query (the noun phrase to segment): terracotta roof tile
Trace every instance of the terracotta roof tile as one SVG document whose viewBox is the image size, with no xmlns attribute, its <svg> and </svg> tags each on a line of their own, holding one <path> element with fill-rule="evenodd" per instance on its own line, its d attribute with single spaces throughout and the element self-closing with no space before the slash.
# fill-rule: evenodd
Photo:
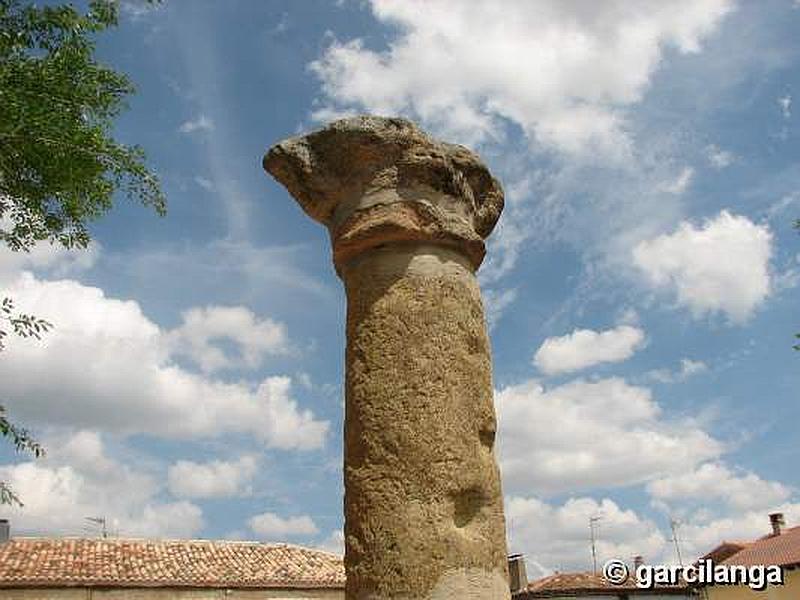
<svg viewBox="0 0 800 600">
<path fill-rule="evenodd" d="M 600 592 L 630 590 L 638 589 L 632 576 L 625 584 L 619 585 L 610 583 L 601 575 L 584 572 L 576 573 L 559 573 L 539 579 L 528 584 L 527 593 L 523 592 L 516 597 L 523 598 L 547 597 L 551 595 L 566 595 L 593 592 Z M 657 586 L 656 590 L 662 593 L 685 593 L 686 586 Z"/>
<path fill-rule="evenodd" d="M 755 565 L 772 565 L 789 566 L 800 565 L 800 526 L 785 530 L 781 535 L 771 535 L 752 542 L 743 549 L 724 560 L 722 564 L 750 566 Z"/>
<path fill-rule="evenodd" d="M 0 587 L 73 586 L 155 587 L 159 586 L 237 588 L 343 588 L 345 579 L 342 557 L 326 552 L 285 544 L 266 544 L 250 542 L 183 540 L 45 538 L 13 538 L 0 546 Z"/>
<path fill-rule="evenodd" d="M 739 552 L 751 544 L 753 542 L 745 541 L 724 541 L 709 552 L 698 559 L 699 560 L 706 559 L 710 560 L 716 564 L 720 564 L 729 557 Z"/>
</svg>

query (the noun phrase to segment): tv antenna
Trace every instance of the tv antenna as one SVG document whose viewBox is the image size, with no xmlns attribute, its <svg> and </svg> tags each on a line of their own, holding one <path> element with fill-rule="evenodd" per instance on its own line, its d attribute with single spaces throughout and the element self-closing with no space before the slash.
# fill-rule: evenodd
<svg viewBox="0 0 800 600">
<path fill-rule="evenodd" d="M 589 522 L 591 546 L 593 570 L 593 574 L 596 575 L 597 573 L 597 566 L 596 543 L 596 530 L 598 522 L 602 519 L 602 515 L 598 514 L 590 517 Z"/>
<path fill-rule="evenodd" d="M 99 527 L 100 528 L 101 536 L 104 540 L 108 538 L 107 522 L 105 517 L 85 517 L 85 520 Z"/>
<path fill-rule="evenodd" d="M 672 541 L 674 542 L 677 558 L 680 566 L 682 567 L 683 565 L 682 557 L 680 548 L 680 544 L 678 536 L 678 529 L 682 523 L 678 520 L 670 517 L 670 526 L 672 533 Z"/>
</svg>

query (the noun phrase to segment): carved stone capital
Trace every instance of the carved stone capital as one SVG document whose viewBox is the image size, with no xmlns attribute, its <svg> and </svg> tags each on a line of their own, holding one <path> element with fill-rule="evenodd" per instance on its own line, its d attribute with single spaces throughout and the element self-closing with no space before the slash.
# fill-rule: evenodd
<svg viewBox="0 0 800 600">
<path fill-rule="evenodd" d="M 338 272 L 351 260 L 367 250 L 392 244 L 422 243 L 448 246 L 464 254 L 476 270 L 485 255 L 484 239 L 490 234 L 503 208 L 503 190 L 477 155 L 464 147 L 435 140 L 406 119 L 360 116 L 340 120 L 304 136 L 290 138 L 273 146 L 264 157 L 263 167 L 289 190 L 307 214 L 327 227 L 331 235 L 334 263 Z"/>
</svg>

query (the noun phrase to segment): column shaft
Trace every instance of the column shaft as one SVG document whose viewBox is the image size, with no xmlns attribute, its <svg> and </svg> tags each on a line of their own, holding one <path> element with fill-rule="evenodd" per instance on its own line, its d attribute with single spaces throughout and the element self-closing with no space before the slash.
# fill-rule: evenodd
<svg viewBox="0 0 800 600">
<path fill-rule="evenodd" d="M 345 512 L 347 599 L 400 598 L 477 598 L 485 600 L 508 598 L 505 537 L 500 482 L 493 449 L 496 426 L 492 397 L 490 352 L 479 288 L 470 263 L 460 253 L 438 246 L 411 243 L 378 249 L 349 263 L 342 272 L 347 292 L 346 409 L 345 430 Z"/>
</svg>

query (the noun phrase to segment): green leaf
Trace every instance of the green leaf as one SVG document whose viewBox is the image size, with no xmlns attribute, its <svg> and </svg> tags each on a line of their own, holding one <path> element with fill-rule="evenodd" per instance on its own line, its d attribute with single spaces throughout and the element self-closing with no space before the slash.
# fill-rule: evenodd
<svg viewBox="0 0 800 600">
<path fill-rule="evenodd" d="M 127 76 L 98 63 L 94 57 L 95 34 L 117 24 L 118 12 L 117 3 L 110 0 L 93 0 L 85 16 L 69 5 L 40 7 L 17 0 L 0 0 L 0 173 L 0 217 L 10 224 L 0 230 L 0 238 L 13 250 L 27 250 L 44 240 L 70 247 L 85 247 L 90 241 L 87 224 L 111 209 L 116 191 L 153 208 L 159 216 L 165 214 L 166 202 L 157 177 L 146 167 L 144 154 L 139 147 L 122 144 L 112 137 L 114 118 L 126 107 L 125 100 L 135 89 Z"/>
</svg>

